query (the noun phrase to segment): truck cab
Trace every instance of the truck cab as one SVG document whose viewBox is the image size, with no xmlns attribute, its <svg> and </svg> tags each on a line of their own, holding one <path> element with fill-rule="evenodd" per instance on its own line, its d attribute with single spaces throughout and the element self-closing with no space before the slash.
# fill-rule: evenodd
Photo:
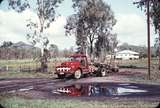
<svg viewBox="0 0 160 108">
<path fill-rule="evenodd" d="M 78 79 L 82 77 L 83 74 L 88 74 L 86 73 L 94 72 L 94 68 L 93 68 L 90 66 L 89 65 L 88 60 L 86 56 L 87 55 L 79 54 L 75 54 L 73 55 L 72 55 L 68 57 L 66 62 L 61 63 L 61 65 L 56 67 L 55 72 L 56 75 L 57 73 L 58 78 L 62 78 L 73 75 L 74 77 L 74 78 Z"/>
</svg>

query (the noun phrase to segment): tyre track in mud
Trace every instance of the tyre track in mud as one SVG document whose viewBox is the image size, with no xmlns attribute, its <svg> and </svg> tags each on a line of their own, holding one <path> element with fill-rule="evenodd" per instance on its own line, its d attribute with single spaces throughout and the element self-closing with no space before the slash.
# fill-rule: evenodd
<svg viewBox="0 0 160 108">
<path fill-rule="evenodd" d="M 35 89 L 39 86 L 44 86 L 48 84 L 53 84 L 53 86 L 58 84 L 59 83 L 63 83 L 67 81 L 71 81 L 66 79 L 61 80 L 63 79 L 46 79 L 42 78 L 42 79 L 40 78 L 36 79 L 32 78 L 28 78 L 22 79 L 24 78 L 20 78 L 18 79 L 6 79 L 0 80 L 0 93 L 14 92 L 20 90 L 18 91 L 23 91 L 28 90 Z"/>
</svg>

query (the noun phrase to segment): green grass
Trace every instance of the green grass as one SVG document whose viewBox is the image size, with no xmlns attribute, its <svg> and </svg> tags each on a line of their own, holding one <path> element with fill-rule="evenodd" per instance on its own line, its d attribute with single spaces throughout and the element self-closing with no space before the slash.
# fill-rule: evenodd
<svg viewBox="0 0 160 108">
<path fill-rule="evenodd" d="M 146 57 L 145 59 L 131 60 L 117 60 L 118 64 L 121 66 L 129 66 L 142 67 L 147 68 L 148 64 L 147 65 L 148 61 Z M 151 59 L 151 67 L 156 65 L 157 67 L 158 65 L 158 59 Z"/>
<path fill-rule="evenodd" d="M 152 58 L 151 61 L 151 78 L 149 81 L 148 76 L 148 69 L 147 71 L 148 65 L 148 61 L 146 57 L 145 59 L 133 60 L 117 60 L 117 61 L 119 65 L 120 66 L 124 67 L 128 67 L 132 68 L 131 67 L 134 69 L 135 68 L 143 68 L 147 70 L 141 75 L 135 75 L 127 77 L 129 78 L 129 81 L 137 83 L 141 83 L 152 84 L 160 84 L 160 71 L 158 69 L 158 59 Z"/>
<path fill-rule="evenodd" d="M 32 66 L 40 63 L 37 63 L 34 61 L 30 59 L 25 59 L 23 60 L 0 60 L 0 65 L 3 66 L 15 67 L 24 66 Z"/>
<path fill-rule="evenodd" d="M 130 101 L 124 100 L 126 101 L 112 100 L 104 100 L 104 102 L 93 101 L 89 101 L 71 100 L 64 100 L 66 99 L 60 100 L 57 99 L 53 100 L 42 100 L 38 99 L 38 100 L 31 99 L 27 99 L 16 97 L 12 97 L 0 96 L 0 104 L 1 104 L 6 108 L 154 108 L 156 107 L 158 103 L 156 102 L 149 102 L 140 100 L 134 101 Z M 21 72 L 12 71 L 8 72 L 0 72 L 0 78 L 53 78 L 54 76 L 53 74 L 49 73 L 45 73 L 25 72 Z M 152 80 L 148 80 L 147 77 L 147 72 L 146 70 L 146 75 L 142 76 L 134 76 L 128 79 L 130 80 L 130 81 L 142 83 L 153 83 L 157 82 L 157 84 L 160 83 L 160 73 L 158 70 L 154 69 L 153 68 L 151 73 L 152 77 Z M 8 61 L 4 60 L 0 60 L 0 64 L 1 66 L 5 66 L 7 65 L 16 68 L 20 66 L 29 66 L 33 67 L 37 64 L 34 61 L 30 60 L 12 60 Z M 128 61 L 123 61 L 122 65 L 131 65 L 129 64 L 140 66 L 147 66 L 147 61 L 145 58 L 144 60 Z M 49 64 L 49 68 L 52 70 L 53 70 L 54 62 L 50 62 Z M 155 64 L 156 62 L 157 61 L 152 61 L 152 64 Z"/>
<path fill-rule="evenodd" d="M 0 67 L 8 67 L 8 69 L 14 71 L 18 71 L 18 70 L 26 68 L 35 69 L 39 67 L 40 67 L 40 63 L 34 61 L 30 59 L 26 59 L 24 60 L 0 60 Z"/>
<path fill-rule="evenodd" d="M 36 62 L 30 59 L 25 59 L 27 60 L 0 60 L 0 67 L 8 65 L 10 67 L 14 69 L 7 72 L 0 72 L 0 78 L 27 78 L 25 77 L 32 78 L 43 77 L 47 78 L 51 78 L 55 77 L 53 73 L 54 73 L 55 67 L 57 65 L 63 61 L 57 62 L 53 61 L 55 60 L 50 60 L 50 62 L 48 64 L 48 71 L 47 73 L 31 72 L 17 72 L 20 70 L 19 67 L 26 68 L 35 69 L 39 67 L 40 67 L 40 63 L 36 63 Z M 157 65 L 156 65 L 158 61 L 156 59 L 152 59 L 152 61 L 151 76 L 152 80 L 148 80 L 147 77 L 147 68 L 145 74 L 140 76 L 134 76 L 128 77 L 129 79 L 129 81 L 136 82 L 141 83 L 139 82 L 146 83 L 160 83 L 160 73 L 157 69 Z M 140 67 L 147 67 L 147 59 L 141 59 L 139 60 L 128 60 L 118 61 L 120 65 L 126 66 L 129 65 Z"/>
<path fill-rule="evenodd" d="M 6 108 L 153 108 L 157 106 L 159 104 L 156 102 L 147 102 L 139 100 L 135 101 L 127 101 L 105 100 L 103 102 L 93 101 L 89 101 L 71 100 L 60 100 L 56 99 L 50 100 L 43 100 L 25 99 L 14 97 L 10 98 L 9 98 L 1 100 L 0 103 Z"/>
<path fill-rule="evenodd" d="M 47 71 L 47 73 L 33 72 L 16 72 L 12 71 L 14 72 L 11 71 L 9 72 L 0 72 L 0 78 L 51 78 L 55 77 L 53 73 L 48 73 Z"/>
<path fill-rule="evenodd" d="M 38 68 L 40 68 L 40 62 L 37 62 L 31 59 L 26 59 L 22 60 L 0 60 L 0 67 L 8 67 L 10 71 L 11 70 L 14 71 L 19 71 L 17 70 L 28 68 L 26 69 L 30 68 L 28 69 L 34 69 L 34 70 Z M 55 61 L 51 59 L 51 60 L 48 61 L 48 70 L 49 72 L 53 72 L 54 68 L 55 70 L 55 66 L 56 66 L 62 61 L 59 62 Z"/>
<path fill-rule="evenodd" d="M 21 60 L 0 60 L 0 66 L 7 66 L 5 65 L 12 67 L 27 66 L 33 67 L 36 66 L 40 66 L 40 62 L 37 62 L 31 59 L 23 59 Z M 131 65 L 141 67 L 147 67 L 147 58 L 143 59 L 135 60 L 115 60 L 117 61 L 119 65 L 128 65 L 126 66 Z M 50 65 L 55 65 L 53 64 L 57 63 L 57 61 L 56 61 L 52 59 L 50 59 L 48 64 L 50 68 Z M 151 62 L 152 65 L 156 65 L 158 64 L 158 60 L 156 59 L 152 59 Z M 61 61 L 62 60 L 58 61 L 59 62 L 63 62 Z"/>
<path fill-rule="evenodd" d="M 9 71 L 1 72 L 0 73 L 0 78 L 52 78 L 56 76 L 54 74 L 55 66 L 59 64 L 58 63 L 53 61 L 54 60 L 50 60 L 48 63 L 48 72 L 43 73 L 41 72 L 18 72 L 21 70 L 28 69 L 26 70 L 30 69 L 33 70 L 31 69 L 35 70 L 39 68 L 40 68 L 40 62 L 37 62 L 31 59 L 26 59 L 22 60 L 0 60 L 0 67 L 7 66 L 8 66 Z"/>
</svg>

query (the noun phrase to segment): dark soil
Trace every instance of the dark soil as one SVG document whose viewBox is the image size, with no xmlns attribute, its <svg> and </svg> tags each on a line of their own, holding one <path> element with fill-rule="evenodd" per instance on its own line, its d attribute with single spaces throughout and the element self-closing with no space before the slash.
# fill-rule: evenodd
<svg viewBox="0 0 160 108">
<path fill-rule="evenodd" d="M 144 70 L 121 69 L 119 73 L 111 73 L 110 76 L 104 77 L 91 77 L 83 78 L 79 80 L 71 79 L 55 79 L 35 78 L 8 78 L 0 79 L 0 94 L 3 93 L 8 93 L 34 99 L 74 99 L 97 100 L 102 101 L 105 99 L 110 99 L 117 100 L 121 99 L 132 100 L 140 99 L 152 101 L 159 101 L 160 99 L 160 85 L 155 85 L 139 84 L 126 82 L 129 80 L 125 80 L 124 77 L 136 75 L 141 75 L 145 74 L 145 70 Z"/>
</svg>

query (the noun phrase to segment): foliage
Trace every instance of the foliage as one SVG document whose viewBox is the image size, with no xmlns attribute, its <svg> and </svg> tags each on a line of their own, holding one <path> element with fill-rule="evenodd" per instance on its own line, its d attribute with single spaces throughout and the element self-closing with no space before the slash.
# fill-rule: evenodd
<svg viewBox="0 0 160 108">
<path fill-rule="evenodd" d="M 140 55 L 139 54 L 140 58 L 146 58 L 147 56 L 147 47 L 145 46 L 143 46 L 131 45 L 127 43 L 123 43 L 123 44 L 118 46 L 118 50 L 120 51 L 125 50 L 131 50 L 139 53 Z M 156 57 L 156 49 L 153 45 L 153 47 L 151 47 L 151 55 L 152 57 Z"/>
<path fill-rule="evenodd" d="M 151 15 L 155 29 L 155 31 L 157 34 L 158 32 L 160 36 L 160 1 L 158 0 L 154 0 L 152 4 L 151 11 Z"/>
<path fill-rule="evenodd" d="M 5 43 L 1 45 L 0 48 L 0 59 L 3 60 L 12 60 L 19 59 L 17 60 L 31 59 L 35 61 L 33 62 L 38 62 L 39 64 L 41 57 L 40 59 L 41 53 L 41 52 L 40 48 L 32 46 L 32 45 L 24 43 L 25 42 L 19 42 L 15 43 L 6 41 L 2 43 Z M 56 57 L 57 58 L 61 58 L 65 57 L 74 53 L 74 50 L 72 46 L 70 49 L 59 50 L 58 46 L 54 44 L 50 44 L 50 46 L 48 50 L 46 50 L 47 54 L 47 58 L 50 59 L 52 59 Z M 12 43 L 12 45 L 10 44 L 7 43 Z"/>
<path fill-rule="evenodd" d="M 138 7 L 142 7 L 140 8 L 145 10 L 146 13 L 147 5 L 149 2 L 150 12 L 149 12 L 151 19 L 152 17 L 152 22 L 154 26 L 155 30 L 155 34 L 156 33 L 159 35 L 158 40 L 155 44 L 157 45 L 157 42 L 159 42 L 158 44 L 159 47 L 157 47 L 158 49 L 157 50 L 159 54 L 159 70 L 160 68 L 160 41 L 159 41 L 160 39 L 160 0 L 140 0 L 140 1 L 136 3 L 138 3 Z"/>
<path fill-rule="evenodd" d="M 4 0 L 0 0 L 0 5 L 1 3 L 1 2 Z"/>
<path fill-rule="evenodd" d="M 50 55 L 51 59 L 53 57 L 57 57 L 59 54 L 59 50 L 57 45 L 53 44 L 51 44 L 49 48 Z"/>
<path fill-rule="evenodd" d="M 108 38 L 105 37 L 110 36 L 112 29 L 112 27 L 116 24 L 116 20 L 114 19 L 114 15 L 109 5 L 108 5 L 101 0 L 73 0 L 73 7 L 75 10 L 76 14 L 71 15 L 68 19 L 65 27 L 66 29 L 66 34 L 69 35 L 75 35 L 76 37 L 76 43 L 81 51 L 81 52 L 86 53 L 88 47 L 90 49 L 88 50 L 91 57 L 93 54 L 94 44 L 96 40 L 100 39 L 100 37 L 107 40 Z"/>
<path fill-rule="evenodd" d="M 131 45 L 127 43 L 123 43 L 122 45 L 118 46 L 118 50 L 121 50 L 119 51 L 124 50 L 130 50 L 140 53 L 140 58 L 144 58 L 147 57 L 147 47 L 145 46 L 141 46 Z M 151 53 L 154 54 L 154 52 Z"/>
<path fill-rule="evenodd" d="M 32 45 L 27 44 L 23 42 L 20 42 L 14 43 L 10 41 L 4 41 L 2 45 L 0 47 L 0 59 L 8 59 L 6 60 L 13 59 L 20 59 L 33 58 L 33 59 L 38 56 L 39 58 L 40 54 L 40 49 L 32 46 Z"/>
<path fill-rule="evenodd" d="M 10 41 L 4 41 L 2 45 L 0 47 L 2 48 L 6 48 L 12 46 L 14 44 Z"/>
<path fill-rule="evenodd" d="M 111 55 L 115 53 L 115 48 L 116 48 L 118 43 L 117 39 L 117 35 L 115 34 L 108 34 L 108 36 L 102 36 L 98 37 L 98 39 L 95 44 L 95 56 L 99 58 L 101 62 L 104 62 L 107 54 L 110 54 Z"/>
<path fill-rule="evenodd" d="M 39 20 L 35 22 L 30 19 L 29 18 L 27 26 L 30 32 L 27 34 L 28 40 L 30 40 L 32 44 L 40 43 L 41 45 L 41 64 L 42 70 L 44 70 L 43 68 L 47 66 L 47 58 L 48 56 L 44 54 L 47 54 L 47 50 L 46 49 L 49 42 L 48 38 L 45 35 L 45 30 L 50 27 L 50 25 L 55 19 L 56 12 L 55 10 L 58 6 L 63 0 L 38 0 L 34 1 L 24 0 L 7 0 L 9 1 L 9 5 L 10 7 L 18 12 L 23 12 L 25 9 L 30 8 L 31 8 L 31 5 L 34 5 L 35 9 L 33 9 L 36 14 L 37 14 L 38 19 Z"/>
<path fill-rule="evenodd" d="M 156 54 L 158 57 L 159 51 L 158 50 L 160 46 L 159 47 L 159 42 L 160 44 L 158 37 L 157 39 L 156 37 L 154 46 L 156 49 Z"/>
<path fill-rule="evenodd" d="M 142 10 L 143 9 L 145 13 L 147 9 L 147 5 L 149 1 L 150 12 L 149 10 L 150 16 L 152 18 L 152 22 L 154 26 L 155 30 L 155 33 L 158 33 L 160 37 L 160 1 L 158 0 L 139 0 L 139 2 L 134 2 L 134 4 L 137 4 L 138 9 L 140 6 Z"/>
</svg>

